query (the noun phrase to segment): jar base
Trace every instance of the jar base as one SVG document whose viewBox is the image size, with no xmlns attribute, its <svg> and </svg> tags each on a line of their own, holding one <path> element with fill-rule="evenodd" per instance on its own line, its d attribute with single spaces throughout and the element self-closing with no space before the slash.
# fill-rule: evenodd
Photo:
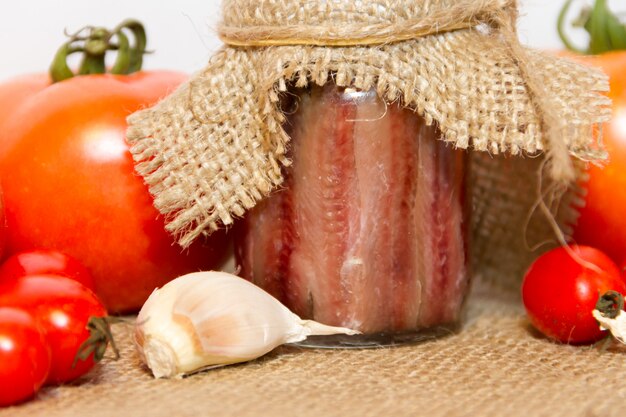
<svg viewBox="0 0 626 417">
<path fill-rule="evenodd" d="M 460 327 L 459 323 L 454 323 L 429 328 L 403 332 L 384 332 L 351 336 L 345 335 L 315 336 L 310 336 L 304 341 L 292 344 L 299 347 L 310 348 L 333 349 L 363 349 L 385 347 L 422 343 L 447 336 L 455 334 L 459 331 Z"/>
</svg>

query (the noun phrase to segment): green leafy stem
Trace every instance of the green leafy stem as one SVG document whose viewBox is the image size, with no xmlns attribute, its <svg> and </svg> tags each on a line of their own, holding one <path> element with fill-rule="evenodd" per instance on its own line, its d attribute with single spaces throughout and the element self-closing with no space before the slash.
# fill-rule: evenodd
<svg viewBox="0 0 626 417">
<path fill-rule="evenodd" d="M 617 14 L 611 11 L 606 0 L 596 0 L 593 7 L 587 7 L 583 9 L 579 17 L 573 22 L 573 26 L 584 29 L 588 32 L 590 39 L 588 48 L 586 50 L 576 47 L 566 33 L 566 18 L 574 0 L 567 0 L 559 16 L 558 23 L 558 33 L 566 47 L 570 50 L 578 53 L 596 55 L 611 51 L 620 50 L 626 50 L 626 27 Z"/>
<path fill-rule="evenodd" d="M 128 74 L 142 70 L 143 55 L 149 52 L 146 50 L 147 38 L 144 26 L 139 21 L 132 19 L 127 19 L 111 30 L 101 27 L 86 26 L 73 34 L 66 33 L 69 39 L 57 52 L 50 68 L 50 75 L 53 82 L 59 82 L 80 75 L 109 73 L 114 74 Z M 68 63 L 68 57 L 76 53 L 82 53 L 83 57 L 78 72 L 73 72 Z M 116 60 L 108 71 L 105 62 L 106 53 L 114 50 L 117 54 Z M 133 43 L 130 42 L 129 36 L 132 36 Z"/>
</svg>

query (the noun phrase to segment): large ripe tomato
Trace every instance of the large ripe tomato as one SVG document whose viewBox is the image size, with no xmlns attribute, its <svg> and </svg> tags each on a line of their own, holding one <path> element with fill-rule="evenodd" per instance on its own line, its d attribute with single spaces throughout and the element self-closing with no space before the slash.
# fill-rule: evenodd
<svg viewBox="0 0 626 417">
<path fill-rule="evenodd" d="M 0 307 L 0 407 L 12 405 L 26 400 L 34 395 L 46 380 L 50 369 L 50 349 L 35 319 L 28 313 L 18 309 L 6 307 Z"/>
<path fill-rule="evenodd" d="M 16 77 L 8 82 L 0 84 L 0 109 L 11 109 L 15 104 L 40 91 L 47 87 L 50 83 L 50 77 L 46 74 L 35 74 Z M 11 112 L 0 111 L 0 126 L 4 126 L 6 122 L 11 119 Z M 11 145 L 3 136 L 4 140 L 0 140 L 0 154 Z"/>
<path fill-rule="evenodd" d="M 613 101 L 613 116 L 611 121 L 603 126 L 603 141 L 608 151 L 610 160 L 604 168 L 592 165 L 588 169 L 589 181 L 582 186 L 586 189 L 585 204 L 573 236 L 578 243 L 596 247 L 604 251 L 619 264 L 626 260 L 626 179 L 626 51 L 615 51 L 626 46 L 626 32 L 617 13 L 611 10 L 607 1 L 595 1 L 593 7 L 583 12 L 577 20 L 578 26 L 588 31 L 589 45 L 585 50 L 580 50 L 568 39 L 566 27 L 568 12 L 573 1 L 567 0 L 559 19 L 559 32 L 564 43 L 570 50 L 591 55 L 568 54 L 569 58 L 602 69 L 610 78 L 610 91 L 608 95 Z"/>
<path fill-rule="evenodd" d="M 596 268 L 588 268 L 577 261 L 562 247 L 553 250 L 539 257 L 531 266 L 525 276 L 522 288 L 523 301 L 530 321 L 537 329 L 550 338 L 564 343 L 577 344 L 591 343 L 605 337 L 606 333 L 602 332 L 592 313 L 600 296 L 611 290 L 626 295 L 626 283 L 620 276 L 620 271 L 611 259 L 604 253 L 594 248 L 582 246 L 574 246 L 570 248 L 584 261 L 593 264 Z"/>
<path fill-rule="evenodd" d="M 4 203 L 4 198 L 2 192 L 0 188 L 0 263 L 4 259 L 7 249 L 8 234 L 5 214 Z"/>
<path fill-rule="evenodd" d="M 92 290 L 94 289 L 93 279 L 90 272 L 79 262 L 74 258 L 61 252 L 54 250 L 34 250 L 16 253 L 9 257 L 0 267 L 0 284 L 18 279 L 25 276 L 43 274 L 53 274 L 67 277 L 79 282 Z"/>
<path fill-rule="evenodd" d="M 613 101 L 613 118 L 611 122 L 606 124 L 603 129 L 603 139 L 611 160 L 604 167 L 590 166 L 588 170 L 589 180 L 584 186 L 587 191 L 586 198 L 586 205 L 582 210 L 575 232 L 574 238 L 579 243 L 596 247 L 604 251 L 619 263 L 626 261 L 626 104 L 626 52 L 615 52 L 604 54 L 596 57 L 585 59 L 589 64 L 599 66 L 609 75 L 611 88 L 609 96 Z"/>
<path fill-rule="evenodd" d="M 86 373 L 94 366 L 94 358 L 92 353 L 87 359 L 74 362 L 80 347 L 91 336 L 87 327 L 90 317 L 105 317 L 107 313 L 105 308 L 93 292 L 78 282 L 65 277 L 53 275 L 31 275 L 8 283 L 0 284 L 0 306 L 6 306 L 20 308 L 32 314 L 41 326 L 51 350 L 51 366 L 47 381 L 51 383 L 58 383 L 69 382 Z"/>
<path fill-rule="evenodd" d="M 126 117 L 133 112 L 156 102 L 177 87 L 186 77 L 179 73 L 160 71 L 156 72 L 140 72 L 129 75 L 94 75 L 80 76 L 51 85 L 42 85 L 40 76 L 35 76 L 30 84 L 22 80 L 29 94 L 15 93 L 17 98 L 8 102 L 1 98 L 5 89 L 12 90 L 12 81 L 0 86 L 0 114 L 4 115 L 0 130 L 0 143 L 7 143 L 7 149 L 0 148 L 0 179 L 4 192 L 8 230 L 8 245 L 11 252 L 35 249 L 56 249 L 75 257 L 92 272 L 97 293 L 111 312 L 127 312 L 138 310 L 153 289 L 182 274 L 219 267 L 227 248 L 225 233 L 220 233 L 183 251 L 164 230 L 164 221 L 153 206 L 151 197 L 141 178 L 134 171 L 133 161 L 125 139 Z"/>
</svg>

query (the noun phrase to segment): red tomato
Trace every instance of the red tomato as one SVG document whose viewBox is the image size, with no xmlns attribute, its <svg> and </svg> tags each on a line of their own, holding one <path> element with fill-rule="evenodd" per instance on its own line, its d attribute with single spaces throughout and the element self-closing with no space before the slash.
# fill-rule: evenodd
<svg viewBox="0 0 626 417">
<path fill-rule="evenodd" d="M 589 181 L 581 185 L 586 189 L 585 195 L 586 205 L 582 211 L 574 236 L 578 243 L 596 247 L 609 255 L 619 264 L 626 260 L 626 218 L 623 214 L 626 209 L 626 195 L 623 191 L 626 186 L 626 75 L 626 51 L 619 51 L 626 42 L 626 32 L 620 30 L 620 16 L 612 10 L 607 1 L 597 0 L 593 7 L 582 11 L 573 26 L 586 31 L 589 42 L 585 48 L 578 48 L 569 38 L 567 31 L 569 10 L 574 2 L 566 1 L 558 18 L 558 32 L 567 48 L 578 53 L 588 53 L 589 57 L 568 52 L 569 57 L 585 64 L 598 67 L 610 77 L 610 91 L 607 96 L 613 101 L 613 118 L 603 126 L 603 139 L 611 161 L 604 168 L 590 165 L 588 169 Z"/>
<path fill-rule="evenodd" d="M 6 251 L 8 233 L 5 214 L 4 205 L 4 201 L 3 194 L 0 188 L 0 261 L 4 258 Z"/>
<path fill-rule="evenodd" d="M 28 313 L 18 309 L 0 306 L 0 407 L 11 405 L 27 400 L 36 393 L 46 380 L 50 369 L 50 349 L 35 319 Z"/>
<path fill-rule="evenodd" d="M 11 256 L 0 266 L 0 283 L 14 280 L 28 275 L 49 274 L 61 275 L 72 279 L 81 283 L 90 289 L 94 289 L 93 279 L 90 272 L 79 262 L 72 257 L 61 252 L 53 250 L 34 250 L 17 253 Z"/>
<path fill-rule="evenodd" d="M 21 308 L 29 312 L 37 319 L 45 333 L 46 337 L 51 349 L 52 365 L 47 381 L 51 383 L 58 383 L 69 382 L 86 373 L 94 366 L 94 359 L 92 354 L 84 361 L 79 361 L 73 366 L 75 358 L 81 346 L 90 336 L 87 326 L 90 317 L 105 317 L 107 313 L 105 308 L 93 292 L 78 282 L 65 277 L 52 275 L 31 275 L 0 286 L 0 306 L 8 306 Z"/>
<path fill-rule="evenodd" d="M 576 344 L 590 343 L 605 337 L 606 333 L 601 331 L 592 313 L 600 296 L 611 290 L 626 294 L 626 283 L 620 276 L 618 268 L 606 254 L 594 248 L 582 246 L 572 246 L 572 250 L 576 252 L 581 259 L 596 266 L 597 269 L 588 268 L 578 262 L 563 248 L 557 248 L 539 257 L 531 266 L 525 276 L 522 288 L 523 302 L 530 320 L 535 327 L 549 338 L 565 343 Z"/>
<path fill-rule="evenodd" d="M 134 111 L 151 105 L 175 89 L 187 77 L 181 73 L 162 72 L 140 72 L 129 75 L 92 75 L 80 76 L 51 85 L 43 85 L 40 76 L 34 76 L 30 84 L 21 79 L 28 91 L 18 90 L 15 100 L 2 100 L 4 90 L 13 88 L 11 82 L 0 86 L 0 112 L 4 117 L 0 123 L 0 154 L 0 179 L 4 191 L 10 253 L 35 249 L 55 249 L 73 256 L 92 272 L 96 291 L 111 312 L 130 312 L 138 310 L 153 290 L 174 278 L 189 272 L 219 268 L 228 247 L 225 233 L 218 233 L 186 250 L 181 249 L 164 229 L 164 220 L 153 206 L 152 198 L 142 180 L 134 171 L 134 164 L 125 139 L 126 117 Z"/>
<path fill-rule="evenodd" d="M 607 95 L 613 100 L 613 119 L 603 127 L 603 140 L 609 154 L 610 160 L 605 167 L 599 167 L 592 165 L 588 168 L 589 181 L 582 186 L 587 190 L 585 198 L 586 202 L 575 230 L 574 238 L 578 243 L 592 246 L 602 250 L 610 256 L 619 264 L 626 260 L 626 190 L 626 144 L 626 59 L 626 52 L 613 52 L 590 58 L 580 57 L 575 59 L 602 68 L 610 77 L 611 92 Z"/>
<path fill-rule="evenodd" d="M 0 109 L 3 109 L 0 113 L 0 126 L 4 126 L 11 118 L 11 112 L 3 111 L 12 108 L 15 103 L 19 102 L 42 90 L 50 84 L 49 76 L 45 74 L 39 74 L 35 75 L 27 75 L 17 77 L 8 82 L 0 84 Z M 0 142 L 0 153 L 4 152 L 10 145 L 5 139 Z"/>
</svg>

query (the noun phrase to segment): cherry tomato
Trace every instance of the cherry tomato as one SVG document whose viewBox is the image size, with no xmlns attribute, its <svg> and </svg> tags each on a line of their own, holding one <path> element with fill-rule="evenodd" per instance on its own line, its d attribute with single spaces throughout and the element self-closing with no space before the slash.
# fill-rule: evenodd
<svg viewBox="0 0 626 417">
<path fill-rule="evenodd" d="M 606 333 L 601 331 L 592 313 L 600 296 L 610 290 L 626 295 L 626 283 L 620 276 L 619 269 L 607 255 L 594 248 L 583 246 L 572 246 L 571 248 L 580 259 L 596 267 L 583 266 L 568 253 L 565 248 L 557 248 L 539 257 L 531 266 L 525 276 L 522 288 L 522 295 L 525 308 L 531 323 L 547 337 L 564 343 L 575 344 L 591 343 L 605 337 Z"/>
<path fill-rule="evenodd" d="M 51 274 L 65 276 L 75 280 L 93 290 L 94 286 L 91 274 L 81 263 L 74 258 L 61 252 L 54 250 L 34 250 L 17 253 L 11 256 L 0 266 L 0 283 L 20 278 L 28 275 Z"/>
<path fill-rule="evenodd" d="M 51 349 L 52 364 L 47 382 L 52 383 L 58 383 L 69 382 L 86 373 L 94 366 L 94 359 L 92 354 L 85 361 L 79 360 L 74 366 L 74 360 L 81 346 L 91 335 L 87 327 L 90 317 L 104 317 L 108 314 L 101 302 L 92 291 L 80 283 L 66 277 L 55 275 L 31 275 L 0 285 L 0 306 L 8 306 L 21 308 L 29 312 L 37 319 L 45 333 L 46 337 Z"/>
<path fill-rule="evenodd" d="M 8 307 L 0 307 L 0 407 L 16 404 L 32 397 L 44 383 L 49 373 L 51 364 L 50 349 L 35 319 L 25 311 Z"/>
</svg>

